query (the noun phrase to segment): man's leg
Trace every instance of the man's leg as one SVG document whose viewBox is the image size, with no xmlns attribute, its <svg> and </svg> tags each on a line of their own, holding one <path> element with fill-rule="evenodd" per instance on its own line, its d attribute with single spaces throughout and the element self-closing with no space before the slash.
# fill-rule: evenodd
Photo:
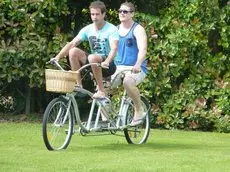
<svg viewBox="0 0 230 172">
<path fill-rule="evenodd" d="M 91 66 L 94 76 L 95 80 L 96 80 L 98 89 L 97 93 L 96 93 L 92 96 L 95 98 L 101 98 L 106 96 L 103 84 L 102 70 L 101 67 L 99 67 L 92 65 L 94 66 Z M 92 54 L 88 56 L 89 63 L 101 63 L 103 60 L 101 56 L 93 54 Z"/>
<path fill-rule="evenodd" d="M 135 109 L 134 120 L 140 119 L 142 116 L 144 111 L 143 110 L 141 104 L 140 94 L 139 90 L 136 86 L 136 80 L 132 77 L 130 76 L 132 75 L 128 75 L 124 78 L 123 83 L 123 85 L 125 89 L 126 90 L 129 97 L 133 100 Z"/>
<path fill-rule="evenodd" d="M 69 51 L 69 57 L 71 68 L 71 70 L 75 71 L 79 69 L 80 67 L 86 63 L 86 59 L 87 59 L 86 55 L 84 51 L 76 47 L 72 48 Z M 77 77 L 77 82 L 78 86 L 82 87 L 81 74 L 79 73 Z"/>
</svg>

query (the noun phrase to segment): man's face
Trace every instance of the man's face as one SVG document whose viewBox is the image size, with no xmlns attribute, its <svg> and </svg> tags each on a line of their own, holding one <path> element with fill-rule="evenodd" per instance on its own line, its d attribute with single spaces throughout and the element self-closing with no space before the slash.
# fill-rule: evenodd
<svg viewBox="0 0 230 172">
<path fill-rule="evenodd" d="M 130 9 L 129 7 L 122 5 L 118 11 L 119 13 L 119 17 L 120 21 L 126 21 L 131 19 L 133 15 L 133 13 Z"/>
<path fill-rule="evenodd" d="M 91 8 L 90 11 L 91 18 L 93 23 L 99 23 L 104 20 L 105 14 L 104 12 L 102 15 L 101 10 L 102 9 L 96 8 Z"/>
</svg>

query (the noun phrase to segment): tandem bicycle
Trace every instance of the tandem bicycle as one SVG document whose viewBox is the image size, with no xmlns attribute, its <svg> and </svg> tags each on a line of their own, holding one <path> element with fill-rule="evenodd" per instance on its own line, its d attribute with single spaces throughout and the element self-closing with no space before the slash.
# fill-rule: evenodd
<svg viewBox="0 0 230 172">
<path fill-rule="evenodd" d="M 150 111 L 150 106 L 147 100 L 144 96 L 141 96 L 141 101 L 145 114 L 143 121 L 140 125 L 133 127 L 129 125 L 131 123 L 134 113 L 134 106 L 132 100 L 128 96 L 125 90 L 116 102 L 109 98 L 98 99 L 92 98 L 93 93 L 87 89 L 75 86 L 77 73 L 88 69 L 92 64 L 101 67 L 100 63 L 93 63 L 84 65 L 77 72 L 64 70 L 56 60 L 52 62 L 60 69 L 46 69 L 45 73 L 46 81 L 46 90 L 52 92 L 61 93 L 59 96 L 50 101 L 45 110 L 42 125 L 42 132 L 44 143 L 47 149 L 51 151 L 54 150 L 59 150 L 66 149 L 70 143 L 72 137 L 75 133 L 79 133 L 79 135 L 84 136 L 92 134 L 99 134 L 107 133 L 115 135 L 123 135 L 129 144 L 145 144 L 148 138 L 150 130 L 150 119 L 149 115 Z M 90 110 L 86 113 L 80 114 L 79 106 L 81 105 L 78 100 L 85 101 L 83 102 L 84 106 L 88 106 Z M 114 78 L 119 77 L 123 78 L 127 70 L 117 74 Z M 114 80 L 112 80 L 111 85 L 113 84 Z"/>
</svg>

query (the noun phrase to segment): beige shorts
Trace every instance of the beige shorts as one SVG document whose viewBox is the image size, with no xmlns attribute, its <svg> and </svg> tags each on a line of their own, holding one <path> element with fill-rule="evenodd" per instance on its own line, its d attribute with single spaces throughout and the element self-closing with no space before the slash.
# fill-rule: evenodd
<svg viewBox="0 0 230 172">
<path fill-rule="evenodd" d="M 128 70 L 132 70 L 133 66 L 125 66 L 119 65 L 121 66 L 117 66 L 116 72 L 111 76 L 111 82 L 112 80 L 111 87 L 112 88 L 114 88 L 120 85 L 121 85 L 122 80 L 121 79 L 121 78 L 123 74 L 121 73 L 125 73 L 125 75 L 130 77 L 134 79 L 136 83 L 136 85 L 140 84 L 144 79 L 146 76 L 146 74 L 142 71 L 138 73 L 131 73 L 131 71 L 127 71 L 120 73 L 121 71 Z"/>
</svg>

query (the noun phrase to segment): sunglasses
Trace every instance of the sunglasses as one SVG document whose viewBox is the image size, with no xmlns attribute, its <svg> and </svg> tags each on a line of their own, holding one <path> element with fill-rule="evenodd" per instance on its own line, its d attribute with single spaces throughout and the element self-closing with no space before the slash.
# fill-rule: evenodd
<svg viewBox="0 0 230 172">
<path fill-rule="evenodd" d="M 117 11 L 121 14 L 128 14 L 129 12 L 132 13 L 134 11 L 123 10 L 119 10 Z"/>
</svg>

